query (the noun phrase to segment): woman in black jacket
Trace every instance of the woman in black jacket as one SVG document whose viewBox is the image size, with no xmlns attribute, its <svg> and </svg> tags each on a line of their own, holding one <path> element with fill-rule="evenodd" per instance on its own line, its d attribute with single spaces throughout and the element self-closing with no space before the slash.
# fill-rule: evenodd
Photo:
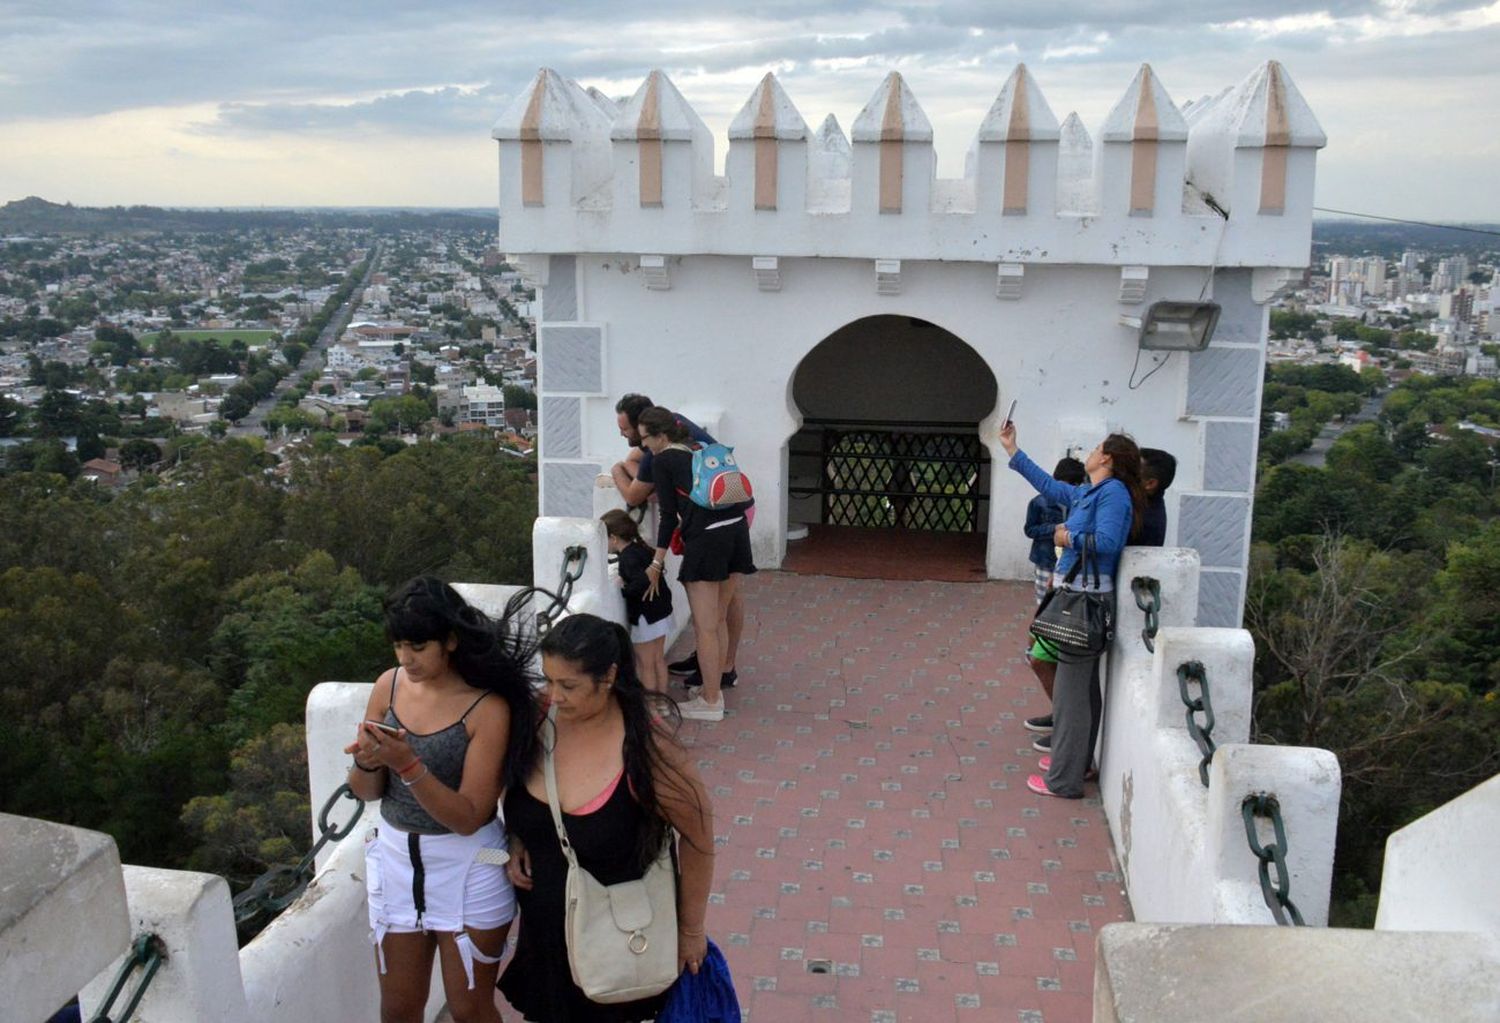
<svg viewBox="0 0 1500 1023">
<path fill-rule="evenodd" d="M 617 555 L 619 581 L 626 603 L 626 622 L 629 628 L 636 673 L 647 690 L 665 694 L 669 678 L 664 644 L 672 626 L 672 599 L 669 587 L 660 586 L 650 599 L 646 595 L 651 586 L 649 567 L 653 559 L 653 549 L 641 538 L 637 524 L 624 509 L 612 509 L 600 517 L 607 530 L 609 551 Z"/>
<path fill-rule="evenodd" d="M 724 713 L 721 685 L 724 652 L 728 649 L 727 611 L 742 576 L 756 571 L 752 558 L 746 513 L 750 503 L 715 509 L 701 507 L 688 497 L 693 488 L 693 458 L 688 431 L 668 409 L 654 406 L 640 414 L 638 425 L 642 445 L 653 452 L 653 479 L 660 512 L 655 557 L 647 568 L 653 582 L 647 596 L 664 587 L 665 557 L 675 531 L 679 530 L 684 552 L 678 574 L 688 596 L 697 643 L 697 653 L 703 684 L 701 692 L 679 705 L 684 719 L 719 721 Z"/>
</svg>

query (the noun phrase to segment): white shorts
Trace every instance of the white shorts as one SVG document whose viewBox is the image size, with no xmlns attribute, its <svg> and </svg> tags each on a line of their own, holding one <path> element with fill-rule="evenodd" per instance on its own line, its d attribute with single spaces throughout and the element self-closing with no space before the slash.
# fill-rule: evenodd
<svg viewBox="0 0 1500 1023">
<path fill-rule="evenodd" d="M 382 974 L 385 970 L 383 939 L 387 933 L 453 932 L 471 990 L 474 986 L 473 960 L 490 963 L 499 961 L 478 951 L 464 929 L 495 929 L 512 921 L 517 913 L 514 891 L 505 869 L 508 856 L 504 829 L 496 819 L 469 836 L 455 834 L 421 835 L 405 832 L 383 820 L 366 839 L 366 878 L 369 920 Z"/>
<path fill-rule="evenodd" d="M 651 623 L 643 621 L 630 627 L 630 637 L 633 644 L 647 643 L 668 635 L 672 624 L 672 615 L 669 614 L 657 622 Z"/>
</svg>

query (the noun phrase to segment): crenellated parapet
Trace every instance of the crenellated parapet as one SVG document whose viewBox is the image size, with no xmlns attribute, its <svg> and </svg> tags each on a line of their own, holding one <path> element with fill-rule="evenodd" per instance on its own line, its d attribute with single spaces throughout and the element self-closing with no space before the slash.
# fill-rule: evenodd
<svg viewBox="0 0 1500 1023">
<path fill-rule="evenodd" d="M 1242 218 L 1260 216 L 1311 219 L 1312 192 L 1302 184 L 1311 181 L 1316 151 L 1326 145 L 1326 136 L 1306 102 L 1280 63 L 1269 60 L 1233 89 L 1191 105 L 1189 117 L 1192 126 L 1187 147 L 1196 187 L 1212 196 L 1232 214 Z"/>
<path fill-rule="evenodd" d="M 545 68 L 495 124 L 492 134 L 499 144 L 501 244 L 510 253 L 617 253 L 661 256 L 722 255 L 1178 266 L 1298 267 L 1307 263 L 1316 152 L 1326 141 L 1316 120 L 1281 65 L 1270 61 L 1218 96 L 1178 107 L 1152 66 L 1142 65 L 1108 115 L 1092 133 L 1072 114 L 1061 125 L 1026 65 L 1014 67 L 977 127 L 962 178 L 938 177 L 932 125 L 910 84 L 897 71 L 887 75 L 854 120 L 848 138 L 830 115 L 815 132 L 773 74 L 765 74 L 730 125 L 724 175 L 716 175 L 715 138 L 665 73 L 654 70 L 623 105 Z"/>
</svg>

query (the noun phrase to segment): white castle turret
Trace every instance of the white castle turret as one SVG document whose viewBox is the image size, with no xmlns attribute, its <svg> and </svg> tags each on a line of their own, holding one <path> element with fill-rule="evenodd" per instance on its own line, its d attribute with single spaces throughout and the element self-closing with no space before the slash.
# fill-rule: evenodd
<svg viewBox="0 0 1500 1023">
<path fill-rule="evenodd" d="M 789 523 L 940 526 L 986 533 L 983 569 L 991 577 L 1024 577 L 1028 544 L 1020 529 L 1029 490 L 996 468 L 996 409 L 1015 397 L 1022 446 L 1044 464 L 1117 428 L 1178 456 L 1180 473 L 1168 496 L 1170 540 L 1201 552 L 1200 623 L 1238 625 L 1246 570 L 1268 302 L 1309 260 L 1315 154 L 1325 136 L 1284 70 L 1273 61 L 1225 92 L 1178 109 L 1155 70 L 1143 65 L 1093 136 L 1073 114 L 1060 124 L 1026 66 L 1013 68 L 975 132 L 963 178 L 937 177 L 932 126 L 906 79 L 889 73 L 845 133 L 830 115 L 814 132 L 773 74 L 763 77 L 731 123 L 723 177 L 715 174 L 714 137 L 665 73 L 653 71 L 623 106 L 545 69 L 498 121 L 501 244 L 540 291 L 541 511 L 549 515 L 590 515 L 595 477 L 624 453 L 612 407 L 618 395 L 635 390 L 717 427 L 754 479 L 759 507 L 753 534 L 758 562 L 773 567 L 785 557 Z M 1141 350 L 1140 335 L 1154 302 L 1219 306 L 1212 342 L 1202 351 Z M 862 483 L 816 459 L 820 444 L 837 454 L 856 426 L 886 439 L 861 441 L 874 469 Z M 971 464 L 963 485 L 934 483 L 925 461 L 942 439 Z"/>
</svg>

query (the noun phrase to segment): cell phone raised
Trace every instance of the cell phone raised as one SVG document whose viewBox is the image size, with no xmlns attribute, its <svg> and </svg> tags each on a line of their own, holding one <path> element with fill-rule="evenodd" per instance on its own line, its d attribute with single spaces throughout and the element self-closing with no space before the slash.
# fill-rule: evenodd
<svg viewBox="0 0 1500 1023">
<path fill-rule="evenodd" d="M 1002 421 L 1002 427 L 1012 422 L 1018 401 L 1017 399 L 1012 399 L 1004 419 Z"/>
<path fill-rule="evenodd" d="M 391 735 L 399 735 L 401 729 L 397 726 L 390 725 L 383 722 L 369 719 L 365 719 L 362 724 L 367 725 Z"/>
</svg>

